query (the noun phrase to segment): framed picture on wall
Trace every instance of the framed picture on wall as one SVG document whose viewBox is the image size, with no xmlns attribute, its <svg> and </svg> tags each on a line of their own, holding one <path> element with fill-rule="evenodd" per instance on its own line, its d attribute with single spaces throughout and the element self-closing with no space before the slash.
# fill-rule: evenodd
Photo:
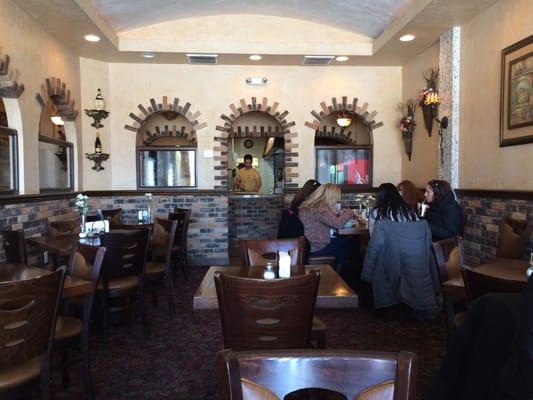
<svg viewBox="0 0 533 400">
<path fill-rule="evenodd" d="M 524 144 L 533 142 L 533 35 L 532 35 L 502 50 L 501 63 L 501 84 L 500 107 L 500 147 L 505 146 Z"/>
</svg>

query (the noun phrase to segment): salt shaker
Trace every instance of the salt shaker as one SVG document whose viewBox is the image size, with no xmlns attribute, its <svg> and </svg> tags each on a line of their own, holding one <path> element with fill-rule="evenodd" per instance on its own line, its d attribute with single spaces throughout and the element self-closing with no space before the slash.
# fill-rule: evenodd
<svg viewBox="0 0 533 400">
<path fill-rule="evenodd" d="M 275 279 L 275 274 L 273 270 L 273 264 L 270 262 L 268 262 L 265 267 L 265 270 L 263 274 L 263 278 L 266 280 L 270 280 Z"/>
</svg>

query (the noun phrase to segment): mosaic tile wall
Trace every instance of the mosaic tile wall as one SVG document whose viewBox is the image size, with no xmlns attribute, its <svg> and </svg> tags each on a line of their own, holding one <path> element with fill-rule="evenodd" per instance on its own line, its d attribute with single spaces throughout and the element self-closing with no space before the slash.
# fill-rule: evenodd
<svg viewBox="0 0 533 400">
<path fill-rule="evenodd" d="M 495 257 L 499 238 L 499 224 L 505 216 L 509 216 L 514 219 L 524 220 L 533 218 L 533 198 L 527 200 L 479 197 L 459 194 L 458 199 L 467 217 L 467 223 L 464 234 L 465 246 L 465 251 L 468 261 L 473 264 L 478 264 Z M 533 249 L 533 234 L 529 241 L 528 246 L 524 254 L 524 258 L 528 258 Z"/>
</svg>

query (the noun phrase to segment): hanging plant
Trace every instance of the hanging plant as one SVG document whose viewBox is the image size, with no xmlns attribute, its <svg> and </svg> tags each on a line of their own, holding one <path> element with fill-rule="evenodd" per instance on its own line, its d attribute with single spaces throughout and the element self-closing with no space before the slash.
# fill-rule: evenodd
<svg viewBox="0 0 533 400">
<path fill-rule="evenodd" d="M 439 94 L 437 90 L 439 70 L 438 68 L 428 68 L 423 72 L 424 78 L 426 81 L 426 89 L 422 90 L 419 95 L 419 105 L 421 106 L 423 114 L 425 127 L 430 137 L 432 132 L 433 122 L 434 118 L 437 116 L 438 108 L 440 101 Z"/>
<path fill-rule="evenodd" d="M 414 119 L 416 111 L 417 105 L 416 101 L 412 99 L 408 99 L 406 102 L 398 104 L 401 114 L 399 125 L 402 135 L 402 139 L 404 144 L 404 148 L 407 155 L 411 162 L 412 148 L 412 144 L 414 132 L 416 125 L 416 123 Z"/>
</svg>

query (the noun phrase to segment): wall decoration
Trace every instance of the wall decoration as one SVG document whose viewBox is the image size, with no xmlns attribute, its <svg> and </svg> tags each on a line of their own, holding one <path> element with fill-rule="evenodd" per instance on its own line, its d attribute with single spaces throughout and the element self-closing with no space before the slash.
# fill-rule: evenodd
<svg viewBox="0 0 533 400">
<path fill-rule="evenodd" d="M 250 139 L 246 139 L 243 144 L 245 148 L 249 149 L 253 147 L 254 143 L 253 140 Z"/>
<path fill-rule="evenodd" d="M 500 106 L 500 147 L 529 143 L 533 143 L 533 35 L 532 35 L 502 50 L 501 61 L 501 83 Z"/>
<path fill-rule="evenodd" d="M 427 68 L 423 74 L 426 81 L 426 89 L 422 90 L 419 95 L 419 104 L 422 109 L 425 127 L 430 137 L 432 133 L 433 121 L 438 113 L 438 106 L 440 103 L 439 95 L 437 90 L 439 69 L 437 68 Z"/>
<path fill-rule="evenodd" d="M 405 103 L 400 103 L 399 107 L 401 112 L 401 116 L 399 124 L 402 135 L 402 139 L 404 144 L 404 148 L 410 162 L 411 161 L 412 149 L 412 144 L 414 132 L 416 125 L 414 118 L 416 111 L 417 106 L 415 100 L 411 99 L 407 99 Z"/>
</svg>

